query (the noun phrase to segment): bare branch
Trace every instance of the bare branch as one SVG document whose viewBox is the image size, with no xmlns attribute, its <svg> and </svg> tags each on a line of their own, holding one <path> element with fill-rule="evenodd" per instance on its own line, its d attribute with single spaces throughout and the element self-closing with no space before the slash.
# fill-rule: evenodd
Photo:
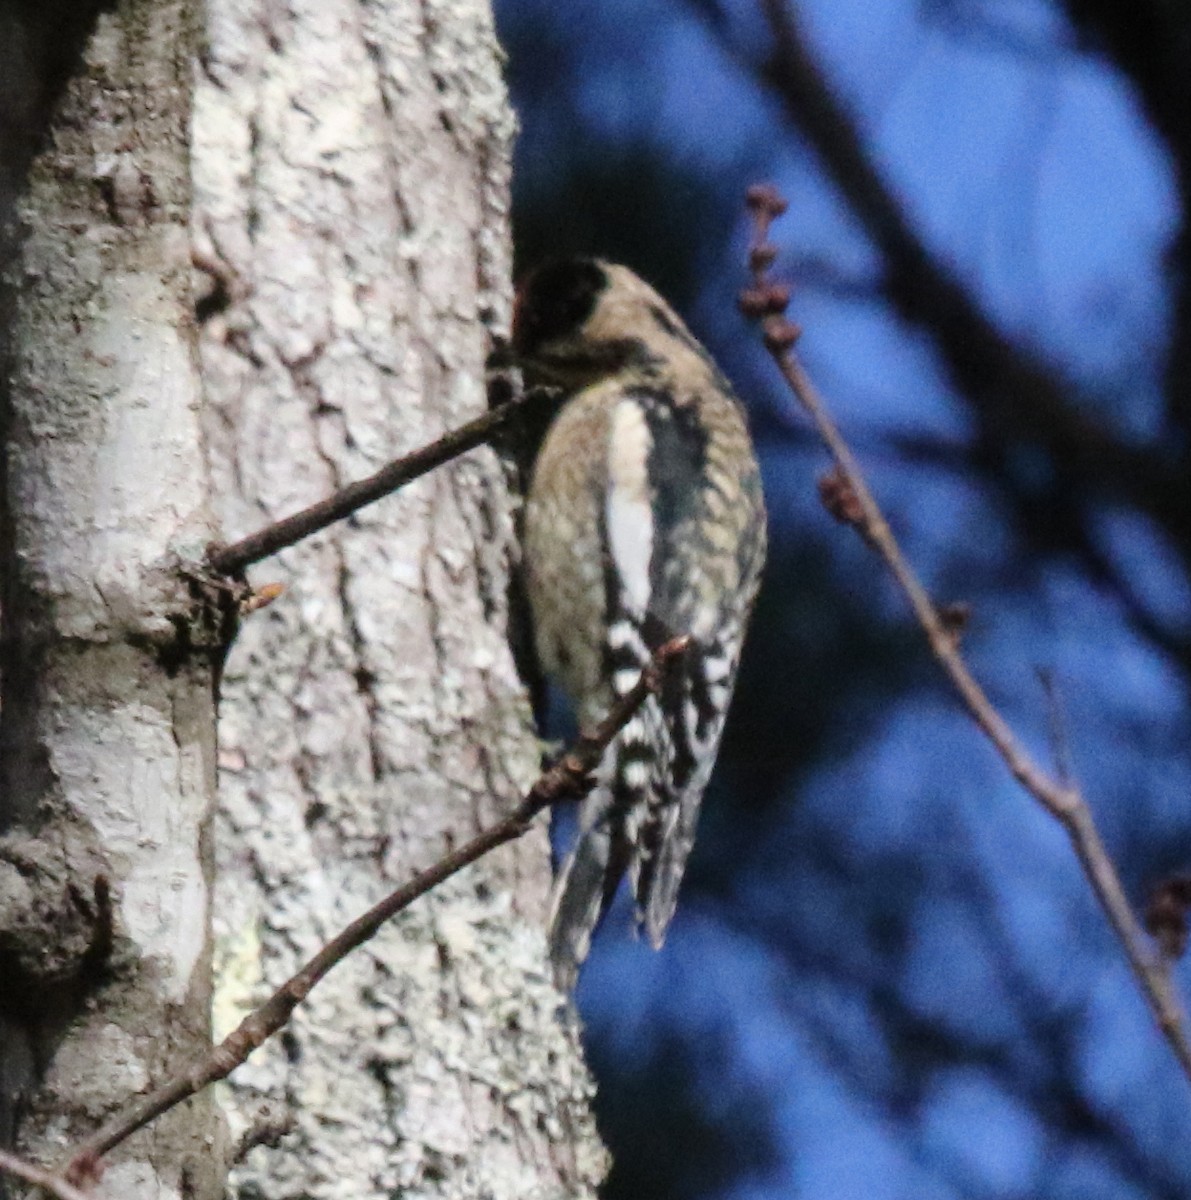
<svg viewBox="0 0 1191 1200">
<path fill-rule="evenodd" d="M 327 498 L 229 545 L 215 545 L 208 550 L 207 567 L 219 575 L 230 575 L 313 534 L 406 485 L 421 476 L 472 449 L 491 441 L 496 434 L 518 419 L 527 418 L 551 401 L 549 394 L 541 391 L 530 391 L 493 409 L 411 453 L 391 462 L 372 475 L 348 485 Z"/>
<path fill-rule="evenodd" d="M 1152 953 L 1143 929 L 1133 911 L 1086 802 L 1076 787 L 1054 779 L 1032 759 L 971 673 L 962 654 L 957 635 L 908 564 L 857 463 L 817 390 L 792 350 L 801 331 L 783 316 L 788 298 L 787 289 L 770 284 L 765 276 L 775 254 L 766 240 L 771 220 L 785 210 L 785 202 L 772 188 L 750 188 L 749 201 L 757 231 L 749 259 L 755 282 L 740 298 L 745 315 L 761 317 L 765 343 L 796 399 L 810 418 L 836 465 L 831 490 L 834 514 L 853 525 L 885 563 L 908 600 L 935 657 L 967 709 L 1019 783 L 1066 830 L 1084 872 L 1119 941 L 1159 1027 L 1187 1077 L 1191 1081 L 1191 1049 L 1182 1008 L 1163 960 Z"/>
<path fill-rule="evenodd" d="M 572 748 L 539 778 L 518 806 L 510 814 L 405 883 L 343 929 L 204 1058 L 186 1068 L 145 1097 L 135 1100 L 77 1148 L 63 1173 L 67 1179 L 87 1178 L 102 1156 L 146 1124 L 210 1084 L 226 1077 L 281 1028 L 318 982 L 349 953 L 373 937 L 386 922 L 431 889 L 497 847 L 526 834 L 537 814 L 563 800 L 582 797 L 590 787 L 590 776 L 610 743 L 652 692 L 658 692 L 668 671 L 690 647 L 691 639 L 685 635 L 666 642 L 655 653 L 633 688 L 615 703 L 596 730 L 580 736 Z"/>
<path fill-rule="evenodd" d="M 61 1200 L 95 1200 L 94 1195 L 68 1182 L 65 1178 L 26 1161 L 0 1148 L 0 1171 L 8 1174 L 40 1188 Z"/>
<path fill-rule="evenodd" d="M 1029 442 L 1046 450 L 1061 482 L 1081 495 L 1103 496 L 1107 488 L 1155 519 L 1186 556 L 1191 556 L 1186 527 L 1183 471 L 1162 448 L 1133 447 L 1071 399 L 1079 394 L 1076 385 L 1042 357 L 1005 336 L 962 278 L 920 237 L 896 192 L 871 155 L 856 120 L 832 88 L 805 37 L 789 0 L 756 0 L 772 35 L 769 57 L 761 63 L 730 44 L 721 22 L 710 19 L 705 3 L 687 0 L 689 8 L 703 19 L 742 67 L 774 91 L 790 123 L 805 139 L 883 257 L 883 292 L 900 317 L 922 328 L 932 338 L 956 389 L 969 400 L 990 439 L 997 445 Z"/>
<path fill-rule="evenodd" d="M 1126 447 L 1068 401 L 1075 388 L 1034 354 L 1008 341 L 952 270 L 942 263 L 914 230 L 897 195 L 874 162 L 852 116 L 831 89 L 806 42 L 786 0 L 760 0 L 773 38 L 773 54 L 765 69 L 766 78 L 782 99 L 788 115 L 811 143 L 835 185 L 839 187 L 885 258 L 887 295 L 903 317 L 923 326 L 933 336 L 958 387 L 981 407 L 994 425 L 1008 426 L 1042 441 L 1068 468 L 1102 482 L 1110 480 L 1146 508 L 1140 482 L 1154 479 L 1157 465 L 1146 452 Z"/>
</svg>

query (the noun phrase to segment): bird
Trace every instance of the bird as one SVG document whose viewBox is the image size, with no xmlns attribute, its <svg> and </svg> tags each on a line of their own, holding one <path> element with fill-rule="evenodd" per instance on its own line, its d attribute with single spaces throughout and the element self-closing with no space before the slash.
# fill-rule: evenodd
<svg viewBox="0 0 1191 1200">
<path fill-rule="evenodd" d="M 587 256 L 547 261 L 518 287 L 510 343 L 527 389 L 551 388 L 558 399 L 532 460 L 523 514 L 522 567 L 538 659 L 569 695 L 581 726 L 591 729 L 636 682 L 656 649 L 671 638 L 689 634 L 691 647 L 614 739 L 580 808 L 578 836 L 558 871 L 551 899 L 548 942 L 555 981 L 563 991 L 572 991 L 595 930 L 627 874 L 635 901 L 634 924 L 659 949 L 675 912 L 682 876 L 693 845 L 700 803 L 714 765 L 767 549 L 766 518 L 760 473 L 742 404 L 709 354 L 658 292 L 627 267 Z"/>
</svg>

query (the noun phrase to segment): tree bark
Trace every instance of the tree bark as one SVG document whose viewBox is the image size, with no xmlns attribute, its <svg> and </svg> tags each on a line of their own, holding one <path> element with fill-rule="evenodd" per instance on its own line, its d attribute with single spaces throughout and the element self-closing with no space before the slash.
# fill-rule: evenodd
<svg viewBox="0 0 1191 1200">
<path fill-rule="evenodd" d="M 211 277 L 201 351 L 209 401 L 207 428 L 224 536 L 234 538 L 308 503 L 483 410 L 490 333 L 506 326 L 509 305 L 508 168 L 512 128 L 488 6 L 480 0 L 303 0 L 280 8 L 263 0 L 214 0 L 196 100 L 197 243 Z M 219 1033 L 340 925 L 394 884 L 512 805 L 537 773 L 538 756 L 522 688 L 507 648 L 506 584 L 512 532 L 501 470 L 489 450 L 473 453 L 251 573 L 255 582 L 284 581 L 284 597 L 248 620 L 228 662 L 223 691 L 217 910 Z M 425 899 L 321 984 L 286 1035 L 234 1075 L 227 1100 L 236 1134 L 253 1140 L 278 1123 L 291 1131 L 276 1148 L 254 1150 L 233 1172 L 236 1195 L 567 1197 L 591 1195 L 604 1166 L 588 1108 L 590 1083 L 546 968 L 542 918 L 550 868 L 544 827 Z"/>
<path fill-rule="evenodd" d="M 97 18 L 83 5 L 5 9 L 0 73 L 29 87 L 2 129 L 4 260 L 2 412 L 3 474 L 0 550 L 4 613 L 0 737 L 0 1138 L 49 1164 L 129 1094 L 208 1043 L 210 828 L 215 786 L 214 665 L 219 640 L 175 566 L 178 555 L 198 559 L 213 531 L 201 434 L 190 271 L 188 128 L 192 87 L 193 10 L 189 0 L 125 0 Z M 114 1154 L 103 1185 L 121 1198 L 218 1195 L 215 1112 L 209 1098 L 199 1097 Z"/>
<path fill-rule="evenodd" d="M 13 3 L 0 9 L 0 218 L 4 218 L 3 426 L 0 941 L 0 1135 L 34 1159 L 52 1163 L 125 1098 L 181 1066 L 209 1043 L 208 826 L 215 781 L 214 694 L 222 631 L 186 574 L 214 536 L 233 537 L 305 503 L 484 409 L 484 358 L 509 309 L 508 166 L 512 128 L 489 11 L 483 0 L 307 0 L 281 9 L 265 0 L 213 0 L 190 125 L 194 13 L 187 0 L 127 0 L 100 16 L 89 3 Z M 288 585 L 282 599 L 249 619 L 226 667 L 221 729 L 224 802 L 217 835 L 218 1031 L 379 894 L 512 805 L 537 773 L 538 748 L 507 645 L 506 587 L 512 540 L 503 473 L 489 450 L 465 458 L 253 573 Z M 243 1195 L 591 1196 L 605 1164 L 589 1111 L 590 1082 L 546 966 L 542 916 L 550 869 L 544 827 L 428 897 L 321 985 L 286 1034 L 235 1076 L 223 1095 L 242 1147 L 283 1123 L 290 1136 L 237 1161 L 232 1190 Z M 220 1195 L 226 1158 L 211 1097 L 198 1097 L 114 1151 L 100 1187 L 111 1196 Z M 201 412 L 192 332 L 197 311 L 206 409 Z M 191 243 L 202 277 L 196 309 Z"/>
</svg>

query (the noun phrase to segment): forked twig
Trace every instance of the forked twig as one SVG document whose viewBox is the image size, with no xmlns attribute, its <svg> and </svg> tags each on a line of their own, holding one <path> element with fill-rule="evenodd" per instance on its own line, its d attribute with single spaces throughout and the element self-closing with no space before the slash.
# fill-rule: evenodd
<svg viewBox="0 0 1191 1200">
<path fill-rule="evenodd" d="M 810 418 L 836 466 L 824 492 L 832 495 L 834 513 L 854 527 L 883 560 L 907 598 L 934 655 L 969 712 L 1023 788 L 1065 828 L 1083 870 L 1123 950 L 1158 1025 L 1186 1077 L 1191 1081 L 1191 1050 L 1182 1006 L 1173 986 L 1165 960 L 1154 953 L 1128 899 L 1087 804 L 1077 786 L 1051 777 L 1026 751 L 967 667 L 955 628 L 933 601 L 907 562 L 856 461 L 820 395 L 793 351 L 801 331 L 783 315 L 789 300 L 788 289 L 768 282 L 767 273 L 777 254 L 767 239 L 770 222 L 786 210 L 786 202 L 769 186 L 750 188 L 747 200 L 756 226 L 750 256 L 753 284 L 741 296 L 742 311 L 761 320 L 766 345 L 796 399 Z"/>
<path fill-rule="evenodd" d="M 690 646 L 689 636 L 669 640 L 658 649 L 632 689 L 615 703 L 595 731 L 582 735 L 565 755 L 543 774 L 511 813 L 402 885 L 346 927 L 200 1060 L 190 1065 L 149 1094 L 133 1101 L 75 1150 L 63 1174 L 68 1181 L 91 1177 L 100 1158 L 138 1129 L 207 1086 L 226 1077 L 283 1026 L 312 989 L 347 954 L 373 937 L 382 925 L 428 891 L 490 851 L 525 834 L 538 814 L 561 800 L 580 797 L 589 789 L 591 774 L 611 741 L 652 693 L 659 690 L 665 675 Z"/>
</svg>

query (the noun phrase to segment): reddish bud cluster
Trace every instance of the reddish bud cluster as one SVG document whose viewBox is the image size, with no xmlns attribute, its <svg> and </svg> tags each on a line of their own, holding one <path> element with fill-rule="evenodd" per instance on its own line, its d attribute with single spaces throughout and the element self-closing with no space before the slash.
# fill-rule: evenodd
<svg viewBox="0 0 1191 1200">
<path fill-rule="evenodd" d="M 777 247 L 770 242 L 762 242 L 750 248 L 749 255 L 749 269 L 756 274 L 762 274 L 768 270 L 776 260 L 778 253 Z"/>
<path fill-rule="evenodd" d="M 770 282 L 766 276 L 778 256 L 778 248 L 767 240 L 769 227 L 773 219 L 787 211 L 788 204 L 772 184 L 756 184 L 746 191 L 746 205 L 753 217 L 754 233 L 749 252 L 749 267 L 753 278 L 752 285 L 742 290 L 739 296 L 739 308 L 747 318 L 762 321 L 765 345 L 769 352 L 779 358 L 791 349 L 801 335 L 801 329 L 783 316 L 790 302 L 790 289 L 787 285 Z"/>
<path fill-rule="evenodd" d="M 958 640 L 969 624 L 972 613 L 971 605 L 963 601 L 947 603 L 941 606 L 938 611 L 939 618 L 946 632 Z"/>
<path fill-rule="evenodd" d="M 773 184 L 764 183 L 752 185 L 746 190 L 746 204 L 750 211 L 772 217 L 782 216 L 787 210 L 788 203 Z"/>
<path fill-rule="evenodd" d="M 784 285 L 764 283 L 760 285 L 742 289 L 739 298 L 739 306 L 743 314 L 751 319 L 755 319 L 783 313 L 788 305 L 790 298 L 789 288 Z"/>
<path fill-rule="evenodd" d="M 1145 911 L 1145 927 L 1158 943 L 1164 957 L 1170 960 L 1180 959 L 1186 951 L 1189 931 L 1188 917 L 1191 912 L 1191 876 L 1182 875 L 1169 878 L 1154 888 Z"/>
<path fill-rule="evenodd" d="M 864 512 L 858 496 L 851 483 L 838 467 L 820 477 L 818 484 L 820 500 L 825 510 L 835 519 L 844 524 L 859 526 L 864 522 Z"/>
<path fill-rule="evenodd" d="M 801 336 L 802 331 L 800 326 L 782 317 L 772 317 L 766 320 L 763 331 L 764 341 L 767 348 L 772 353 L 783 354 L 794 346 Z"/>
</svg>

